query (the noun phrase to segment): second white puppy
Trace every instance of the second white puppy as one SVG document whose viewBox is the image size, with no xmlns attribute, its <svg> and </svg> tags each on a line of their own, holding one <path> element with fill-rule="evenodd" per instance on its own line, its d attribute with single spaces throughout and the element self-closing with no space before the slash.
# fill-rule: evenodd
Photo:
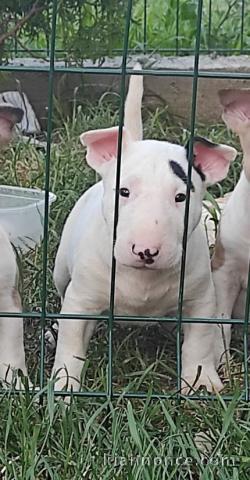
<svg viewBox="0 0 250 480">
<path fill-rule="evenodd" d="M 17 369 L 22 370 L 23 374 L 27 375 L 25 359 L 23 332 L 23 320 L 19 318 L 9 318 L 2 316 L 0 318 L 0 379 L 11 383 L 13 376 L 13 369 Z M 0 228 L 0 313 L 10 312 L 13 313 L 22 311 L 21 301 L 17 287 L 17 283 L 18 271 L 15 254 L 7 234 L 1 225 Z M 11 138 L 13 129 L 16 123 L 21 121 L 23 114 L 23 110 L 6 103 L 0 103 L 0 146 L 8 144 Z M 21 387 L 21 383 L 18 378 L 16 385 L 17 389 Z"/>
<path fill-rule="evenodd" d="M 234 318 L 244 318 L 248 272 L 250 257 L 250 217 L 249 213 L 250 201 L 250 89 L 228 89 L 219 92 L 220 100 L 223 107 L 223 113 L 222 117 L 228 127 L 238 135 L 241 143 L 243 154 L 243 168 L 240 178 L 225 207 L 221 216 L 219 231 L 216 241 L 215 248 L 215 252 L 212 260 L 213 276 L 216 289 L 217 303 L 217 317 L 231 318 L 232 314 Z M 230 343 L 231 329 L 230 325 L 224 325 L 224 331 L 226 342 L 226 347 L 228 350 Z"/>
<path fill-rule="evenodd" d="M 181 262 L 188 163 L 187 158 L 187 148 L 166 141 L 142 140 L 141 104 L 143 92 L 143 76 L 132 76 L 126 103 L 122 150 L 119 214 L 115 247 L 116 269 L 115 314 L 159 316 L 177 314 L 177 309 Z M 66 222 L 56 260 L 54 278 L 59 294 L 63 298 L 62 313 L 74 313 L 97 314 L 109 309 L 116 166 L 117 160 L 118 127 L 86 132 L 81 135 L 81 141 L 87 148 L 87 162 L 104 179 L 87 191 L 77 202 Z M 226 175 L 231 161 L 235 158 L 236 150 L 226 145 L 217 145 L 197 136 L 194 142 L 194 166 L 192 177 L 183 314 L 188 317 L 212 317 L 215 313 L 215 295 L 212 281 L 209 255 L 204 229 L 200 224 L 202 200 L 206 185 L 221 181 Z M 220 332 L 217 326 L 209 324 L 189 324 L 184 327 L 184 341 L 182 349 L 182 369 L 183 387 L 194 383 L 199 365 L 202 372 L 195 386 L 204 385 L 210 390 L 223 388 L 216 370 L 221 353 L 214 349 L 215 337 Z M 90 320 L 60 320 L 54 371 L 59 379 L 55 388 L 62 389 L 67 381 L 64 367 L 69 375 L 68 385 L 78 390 L 83 361 L 97 322 Z"/>
</svg>

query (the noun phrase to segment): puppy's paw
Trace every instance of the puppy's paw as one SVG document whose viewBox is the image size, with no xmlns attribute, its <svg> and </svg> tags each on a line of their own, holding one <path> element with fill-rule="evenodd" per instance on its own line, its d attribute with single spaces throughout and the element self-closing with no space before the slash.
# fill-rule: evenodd
<svg viewBox="0 0 250 480">
<path fill-rule="evenodd" d="M 54 371 L 52 375 L 55 383 L 54 384 L 54 390 L 57 391 L 63 391 L 72 392 L 70 391 L 78 392 L 80 389 L 80 383 L 78 379 L 68 374 L 65 369 L 61 369 L 56 371 Z"/>
<path fill-rule="evenodd" d="M 20 368 L 12 368 L 9 366 L 4 366 L 2 365 L 0 369 L 0 388 L 6 389 L 6 390 L 10 389 L 23 391 L 28 389 L 32 391 L 33 385 L 28 376 L 27 373 L 26 367 L 22 365 Z"/>
<path fill-rule="evenodd" d="M 194 394 L 196 390 L 197 390 L 201 387 L 206 387 L 207 391 L 211 393 L 215 393 L 220 391 L 223 389 L 223 385 L 216 370 L 213 366 L 199 366 L 198 368 L 190 367 L 192 368 L 187 368 L 183 371 L 182 378 L 181 393 L 184 395 L 190 395 Z"/>
<path fill-rule="evenodd" d="M 79 392 L 80 388 L 80 382 L 77 380 L 65 374 L 65 371 L 62 371 L 62 373 L 58 373 L 55 377 L 54 391 L 63 393 L 56 397 L 59 398 L 63 399 L 64 403 L 65 403 L 66 407 L 70 405 L 72 397 L 71 393 L 75 392 Z M 67 394 L 62 394 L 67 391 Z"/>
<path fill-rule="evenodd" d="M 28 377 L 19 377 L 15 380 L 14 385 L 14 389 L 16 390 L 25 391 L 28 389 L 29 391 L 33 391 L 34 390 L 34 386 Z"/>
</svg>

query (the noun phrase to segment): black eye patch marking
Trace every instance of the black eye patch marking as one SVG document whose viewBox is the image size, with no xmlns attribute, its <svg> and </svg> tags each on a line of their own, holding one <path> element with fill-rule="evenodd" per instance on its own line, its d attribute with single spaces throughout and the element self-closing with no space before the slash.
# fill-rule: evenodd
<svg viewBox="0 0 250 480">
<path fill-rule="evenodd" d="M 193 165 L 194 170 L 197 172 L 203 182 L 205 182 L 206 178 L 205 174 L 202 171 L 200 165 Z M 193 154 L 194 159 L 196 158 L 195 154 L 194 156 Z"/>
<path fill-rule="evenodd" d="M 188 183 L 188 178 L 185 172 L 179 163 L 175 162 L 174 160 L 170 160 L 169 163 L 172 170 L 174 174 L 180 178 L 185 184 L 186 186 Z M 190 184 L 190 188 L 192 192 L 196 191 L 193 184 L 191 180 Z"/>
<path fill-rule="evenodd" d="M 201 143 L 207 147 L 212 149 L 218 147 L 218 144 L 212 142 L 203 137 L 198 136 L 194 136 L 193 141 L 193 145 L 198 142 L 199 143 Z M 195 170 L 199 175 L 202 181 L 204 181 L 206 180 L 206 176 L 205 175 L 202 171 L 199 164 L 197 166 L 196 156 L 194 153 L 193 158 L 193 167 Z M 189 139 L 185 146 L 186 151 L 187 155 L 187 160 L 189 157 L 190 145 L 191 141 Z"/>
</svg>

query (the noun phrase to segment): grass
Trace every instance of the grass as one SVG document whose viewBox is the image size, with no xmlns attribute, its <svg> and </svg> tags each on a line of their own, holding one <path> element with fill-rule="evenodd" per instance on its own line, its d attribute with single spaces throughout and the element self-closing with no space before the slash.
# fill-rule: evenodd
<svg viewBox="0 0 250 480">
<path fill-rule="evenodd" d="M 173 325 L 167 329 L 163 324 L 152 327 L 114 327 L 114 392 L 143 391 L 148 395 L 146 400 L 126 400 L 122 397 L 112 401 L 92 399 L 76 399 L 67 410 L 62 400 L 55 400 L 51 381 L 42 393 L 35 393 L 35 399 L 27 390 L 24 395 L 17 396 L 7 392 L 0 399 L 1 406 L 0 439 L 0 464 L 3 479 L 102 479 L 194 479 L 211 480 L 248 478 L 250 441 L 249 408 L 240 397 L 240 389 L 242 382 L 243 332 L 239 329 L 234 332 L 233 347 L 234 352 L 230 375 L 225 372 L 226 390 L 234 393 L 234 399 L 226 404 L 220 396 L 214 400 L 176 402 L 150 399 L 152 392 L 163 393 L 174 389 L 176 382 L 176 369 L 175 354 L 176 338 Z M 102 101 L 95 106 L 86 106 L 75 111 L 72 120 L 55 117 L 51 163 L 50 189 L 58 196 L 51 210 L 49 230 L 47 308 L 49 312 L 59 312 L 59 300 L 52 282 L 52 274 L 55 255 L 63 225 L 70 210 L 82 192 L 95 181 L 95 175 L 84 163 L 84 152 L 79 142 L 79 134 L 85 130 L 110 126 L 118 123 L 118 114 L 112 105 Z M 45 172 L 45 153 L 21 142 L 0 157 L 2 183 L 43 188 Z M 21 258 L 21 290 L 25 312 L 41 311 L 42 249 L 38 248 Z M 84 373 L 84 388 L 88 391 L 105 390 L 108 343 L 106 325 L 100 325 L 91 343 Z M 163 139 L 184 143 L 188 137 L 188 132 L 179 125 L 172 127 L 173 122 L 165 108 L 152 113 L 144 111 L 145 137 Z M 28 319 L 25 323 L 27 360 L 30 375 L 35 384 L 39 375 L 40 335 L 39 322 Z M 209 127 L 199 126 L 198 132 L 214 141 L 236 145 L 236 139 L 231 136 L 222 124 Z M 240 158 L 233 163 L 228 179 L 210 191 L 215 196 L 231 191 L 238 178 L 240 167 Z M 194 441 L 195 436 L 200 431 L 207 432 L 210 445 L 210 464 L 203 459 Z M 54 352 L 46 351 L 46 374 L 50 373 Z M 239 465 L 234 468 L 228 464 L 227 457 L 236 462 L 240 456 Z M 180 466 L 177 462 L 182 463 L 190 457 L 190 464 Z M 164 457 L 168 458 L 166 469 L 163 464 Z"/>
<path fill-rule="evenodd" d="M 194 51 L 195 39 L 197 28 L 197 1 L 183 0 L 179 1 L 173 0 L 166 2 L 162 0 L 147 2 L 147 47 L 156 51 L 166 50 L 169 53 L 174 55 L 177 47 L 178 54 L 187 54 L 191 51 Z M 207 52 L 230 51 L 244 49 L 249 49 L 249 6 L 245 1 L 244 20 L 244 36 L 242 46 L 241 43 L 241 12 L 242 4 L 236 1 L 227 0 L 223 0 L 219 2 L 212 2 L 212 9 L 210 13 L 210 0 L 203 0 L 202 26 L 201 43 L 200 47 Z M 131 46 L 135 47 L 143 44 L 143 30 L 144 0 L 139 0 L 134 3 L 133 20 L 131 27 Z M 177 18 L 178 20 L 178 35 L 177 32 Z"/>
<path fill-rule="evenodd" d="M 248 479 L 250 464 L 249 452 L 250 444 L 249 428 L 250 414 L 248 405 L 241 401 L 238 391 L 230 403 L 225 403 L 220 397 L 210 402 L 199 402 L 185 401 L 181 405 L 168 401 L 150 401 L 150 393 L 146 401 L 125 401 L 121 398 L 111 402 L 77 400 L 67 410 L 62 400 L 54 401 L 53 390 L 50 385 L 46 389 L 44 407 L 36 402 L 39 398 L 39 393 L 34 400 L 27 394 L 19 397 L 15 397 L 8 393 L 1 399 L 1 412 L 5 412 L 0 425 L 0 458 L 2 479 L 52 479 L 56 480 L 87 479 L 168 479 L 188 479 L 217 480 Z M 202 448 L 197 439 L 201 431 L 206 432 L 205 442 Z"/>
</svg>

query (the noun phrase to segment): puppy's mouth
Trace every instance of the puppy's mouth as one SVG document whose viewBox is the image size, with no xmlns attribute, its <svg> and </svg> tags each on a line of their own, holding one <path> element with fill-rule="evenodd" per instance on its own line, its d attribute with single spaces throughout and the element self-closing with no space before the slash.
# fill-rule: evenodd
<svg viewBox="0 0 250 480">
<path fill-rule="evenodd" d="M 138 261 L 137 265 L 134 266 L 137 268 L 157 268 L 157 262 L 155 262 L 153 258 L 149 258 L 144 260 Z"/>
<path fill-rule="evenodd" d="M 147 259 L 145 260 L 138 260 L 133 263 L 119 262 L 124 266 L 125 266 L 129 268 L 144 270 L 156 270 L 164 268 L 157 263 L 159 262 L 156 262 L 152 259 Z"/>
<path fill-rule="evenodd" d="M 138 266 L 144 267 L 148 267 L 150 265 L 151 267 L 151 265 L 155 264 L 155 261 L 153 257 L 149 257 L 147 258 L 143 256 L 143 257 L 140 258 L 140 260 L 138 260 Z"/>
<path fill-rule="evenodd" d="M 136 258 L 124 258 L 115 252 L 115 256 L 117 263 L 128 268 L 131 268 L 139 270 L 170 270 L 178 268 L 181 261 L 182 253 L 182 246 L 178 250 L 169 255 L 162 255 L 161 253 L 156 256 L 151 255 L 149 256 L 144 255 L 140 255 Z"/>
</svg>

